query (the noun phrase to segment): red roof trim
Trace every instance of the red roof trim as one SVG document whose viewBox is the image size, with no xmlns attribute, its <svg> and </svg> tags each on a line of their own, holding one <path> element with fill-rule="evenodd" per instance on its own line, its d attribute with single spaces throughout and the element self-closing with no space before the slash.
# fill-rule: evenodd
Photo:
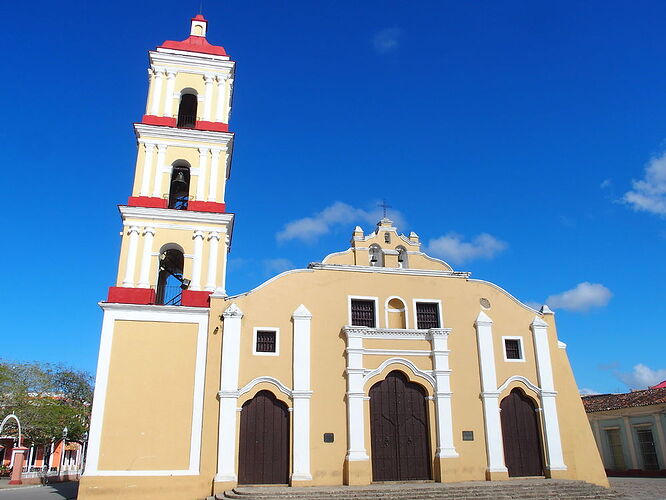
<svg viewBox="0 0 666 500">
<path fill-rule="evenodd" d="M 180 41 L 174 41 L 168 40 L 163 43 L 159 48 L 171 49 L 202 53 L 225 56 L 228 56 L 223 46 L 216 46 L 208 43 L 205 37 L 197 36 L 189 36 L 186 40 Z"/>
</svg>

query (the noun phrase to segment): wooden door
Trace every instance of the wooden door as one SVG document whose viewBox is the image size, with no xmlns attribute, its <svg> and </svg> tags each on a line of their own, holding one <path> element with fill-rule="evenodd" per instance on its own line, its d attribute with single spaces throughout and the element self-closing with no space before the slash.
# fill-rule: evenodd
<svg viewBox="0 0 666 500">
<path fill-rule="evenodd" d="M 373 481 L 417 480 L 431 479 L 430 466 L 430 451 L 425 389 L 417 384 L 409 382 L 403 373 L 395 371 L 388 374 L 385 380 L 374 385 L 370 390 L 370 401 L 372 460 Z"/>
<path fill-rule="evenodd" d="M 514 389 L 501 403 L 501 418 L 502 434 L 504 449 L 505 462 L 510 477 L 533 476 L 543 475 L 542 448 L 540 430 L 535 406 L 531 399 L 518 389 Z"/>
<path fill-rule="evenodd" d="M 287 484 L 289 473 L 289 413 L 286 405 L 275 398 L 270 391 L 260 391 L 254 398 L 244 404 L 241 411 L 239 449 L 239 484 Z"/>
</svg>

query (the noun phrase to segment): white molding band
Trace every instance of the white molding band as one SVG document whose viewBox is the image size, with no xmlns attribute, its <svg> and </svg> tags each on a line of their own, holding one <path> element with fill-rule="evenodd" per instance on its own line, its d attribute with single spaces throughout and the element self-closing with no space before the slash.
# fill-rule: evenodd
<svg viewBox="0 0 666 500">
<path fill-rule="evenodd" d="M 482 311 L 480 311 L 475 322 L 475 326 L 477 333 L 478 352 L 481 376 L 482 398 L 484 417 L 484 425 L 488 463 L 488 472 L 509 472 L 505 465 L 499 403 L 499 394 L 497 390 L 497 382 L 493 344 L 492 319 Z"/>
<path fill-rule="evenodd" d="M 553 374 L 548 335 L 548 324 L 537 315 L 530 326 L 533 333 L 534 344 L 539 382 L 541 389 L 541 402 L 543 411 L 544 431 L 546 442 L 546 450 L 547 466 L 549 470 L 566 470 L 567 468 L 564 462 L 558 418 Z"/>
<path fill-rule="evenodd" d="M 311 323 L 312 315 L 302 303 L 292 314 L 293 324 L 293 428 L 298 431 L 293 433 L 293 448 L 292 481 L 307 481 L 312 480 L 310 465 L 310 407 L 311 385 Z"/>
<path fill-rule="evenodd" d="M 236 447 L 237 410 L 241 328 L 242 324 L 243 313 L 236 304 L 232 303 L 223 313 L 224 322 L 223 329 L 219 401 L 220 399 L 218 441 L 218 453 L 217 472 L 215 478 L 215 482 L 237 481 L 235 453 Z"/>
<path fill-rule="evenodd" d="M 200 471 L 200 462 L 202 435 L 204 388 L 209 308 L 203 308 L 129 305 L 100 303 L 104 313 L 93 402 L 85 471 L 85 476 L 145 476 L 198 475 Z M 111 353 L 115 323 L 117 320 L 163 322 L 172 323 L 192 323 L 198 325 L 193 394 L 193 406 L 189 455 L 189 467 L 185 470 L 99 470 L 99 457 L 109 373 Z"/>
</svg>

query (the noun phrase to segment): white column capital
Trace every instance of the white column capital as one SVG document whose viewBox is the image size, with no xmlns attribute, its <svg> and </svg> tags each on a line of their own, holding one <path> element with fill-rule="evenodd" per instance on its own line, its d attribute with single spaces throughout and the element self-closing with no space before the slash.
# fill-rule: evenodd
<svg viewBox="0 0 666 500">
<path fill-rule="evenodd" d="M 165 76 L 166 72 L 165 68 L 161 67 L 154 67 L 152 68 L 154 76 L 161 78 Z"/>
<path fill-rule="evenodd" d="M 217 158 L 222 152 L 227 150 L 227 148 L 225 147 L 212 147 L 210 150 L 214 158 Z"/>
<path fill-rule="evenodd" d="M 193 234 L 193 239 L 200 238 L 203 240 L 205 234 L 203 231 L 199 230 L 195 230 Z"/>
<path fill-rule="evenodd" d="M 475 321 L 475 325 L 482 326 L 489 326 L 493 324 L 493 320 L 485 313 L 482 311 L 480 311 Z"/>
<path fill-rule="evenodd" d="M 199 155 L 206 155 L 210 152 L 210 148 L 206 147 L 202 147 L 198 148 Z"/>
<path fill-rule="evenodd" d="M 229 75 L 227 74 L 218 74 L 217 76 L 216 74 L 216 79 L 219 85 L 224 85 L 229 78 Z"/>
<path fill-rule="evenodd" d="M 215 231 L 213 231 L 209 233 L 208 240 L 210 241 L 214 239 L 218 240 L 219 242 L 220 238 L 220 233 Z"/>
<path fill-rule="evenodd" d="M 145 149 L 147 152 L 151 152 L 155 150 L 156 146 L 156 144 L 155 143 L 147 142 L 142 143 L 144 144 Z"/>
<path fill-rule="evenodd" d="M 127 234 L 130 235 L 133 233 L 139 234 L 140 233 L 140 229 L 139 226 L 131 225 L 133 226 L 129 226 L 127 230 Z"/>
<path fill-rule="evenodd" d="M 293 320 L 294 319 L 299 319 L 308 320 L 312 318 L 312 314 L 302 303 L 294 312 L 292 315 Z"/>
<path fill-rule="evenodd" d="M 145 236 L 149 234 L 154 236 L 156 232 L 156 230 L 154 227 L 146 226 L 144 229 L 143 235 Z"/>
<path fill-rule="evenodd" d="M 175 79 L 176 75 L 177 75 L 177 71 L 173 70 L 167 70 L 166 73 L 168 79 L 170 80 Z"/>
<path fill-rule="evenodd" d="M 158 153 L 162 153 L 162 154 L 166 152 L 168 146 L 165 144 L 160 143 L 156 145 L 157 147 Z"/>
<path fill-rule="evenodd" d="M 204 77 L 204 82 L 207 84 L 212 84 L 215 78 L 216 77 L 212 74 L 205 74 Z"/>
<path fill-rule="evenodd" d="M 245 315 L 244 314 L 240 308 L 238 307 L 236 303 L 232 303 L 221 315 L 225 318 L 241 318 Z"/>
</svg>

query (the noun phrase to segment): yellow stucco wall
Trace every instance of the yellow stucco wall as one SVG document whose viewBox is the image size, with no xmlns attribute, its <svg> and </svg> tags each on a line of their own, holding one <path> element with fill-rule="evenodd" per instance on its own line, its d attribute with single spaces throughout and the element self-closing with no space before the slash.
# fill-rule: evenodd
<svg viewBox="0 0 666 500">
<path fill-rule="evenodd" d="M 195 356 L 197 337 L 197 325 L 168 323 L 116 321 L 113 339 L 99 463 L 100 470 L 128 471 L 149 470 L 185 470 L 189 468 L 192 419 Z"/>
</svg>

